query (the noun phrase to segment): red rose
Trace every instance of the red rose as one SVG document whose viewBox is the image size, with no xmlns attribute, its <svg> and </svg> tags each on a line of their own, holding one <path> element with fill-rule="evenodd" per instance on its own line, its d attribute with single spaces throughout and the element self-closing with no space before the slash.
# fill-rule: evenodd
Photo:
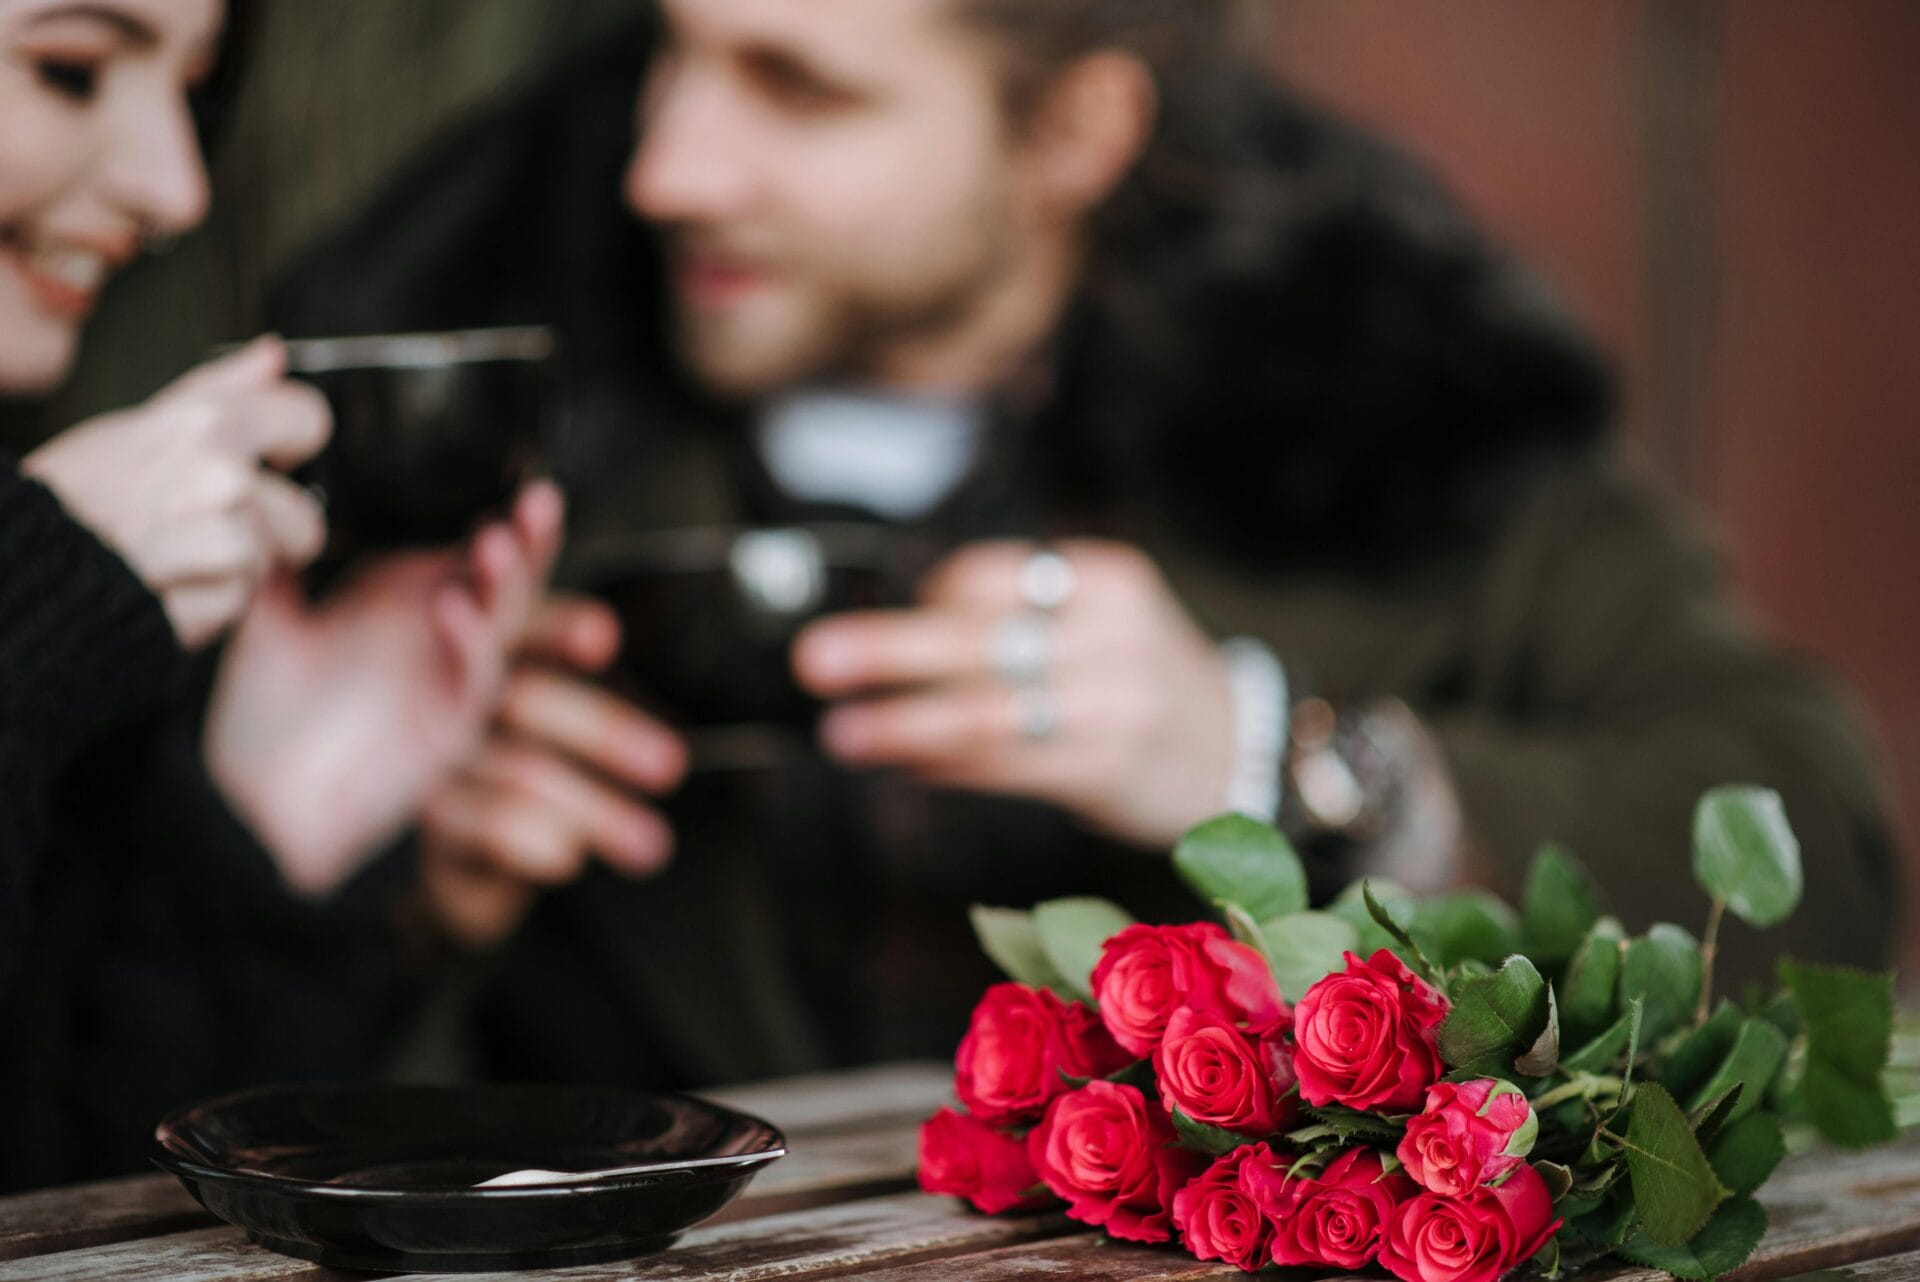
<svg viewBox="0 0 1920 1282">
<path fill-rule="evenodd" d="M 1033 1165 L 1048 1188 L 1068 1202 L 1068 1216 L 1089 1225 L 1102 1226 L 1115 1238 L 1141 1242 L 1165 1242 L 1171 1238 L 1171 1207 L 1174 1194 L 1205 1166 L 1205 1158 L 1179 1148 L 1166 1113 L 1134 1087 L 1096 1080 L 1053 1101 L 1038 1127 L 1027 1137 Z"/>
<path fill-rule="evenodd" d="M 1456 1197 L 1478 1185 L 1494 1181 L 1522 1164 L 1536 1137 L 1538 1125 L 1526 1096 L 1509 1083 L 1488 1078 L 1458 1084 L 1438 1083 L 1428 1089 L 1424 1113 L 1411 1119 L 1396 1154 L 1410 1175 L 1428 1191 Z"/>
<path fill-rule="evenodd" d="M 1445 1072 L 1436 1044 L 1435 1030 L 1448 1012 L 1448 1001 L 1383 948 L 1365 962 L 1347 952 L 1345 973 L 1328 975 L 1311 986 L 1296 1008 L 1293 1028 L 1296 1046 L 1294 1063 L 1304 1100 L 1313 1105 L 1337 1103 L 1368 1111 L 1410 1111 L 1421 1106 L 1425 1091 Z"/>
<path fill-rule="evenodd" d="M 976 1008 L 956 1056 L 956 1092 L 975 1117 L 992 1126 L 1028 1122 L 1037 1117 L 1052 1099 L 1069 1089 L 1062 1072 L 1077 1078 L 1104 1077 L 1130 1062 L 1090 1010 L 1079 1002 L 1068 1006 L 1050 992 L 1004 982 L 989 988 Z"/>
<path fill-rule="evenodd" d="M 1219 1159 L 1207 1171 L 1176 1193 L 1173 1202 L 1173 1224 L 1180 1230 L 1189 1251 L 1200 1260 L 1219 1260 L 1252 1273 L 1267 1264 L 1274 1232 L 1262 1205 L 1262 1192 L 1279 1174 L 1276 1156 L 1266 1144 L 1245 1145 Z"/>
<path fill-rule="evenodd" d="M 1034 1170 L 1024 1141 L 996 1130 L 967 1115 L 945 1107 L 923 1124 L 919 1138 L 918 1180 L 922 1189 L 931 1194 L 965 1198 L 984 1214 L 996 1214 L 1010 1209 L 1043 1206 L 1049 1201 Z"/>
<path fill-rule="evenodd" d="M 1340 1154 L 1316 1177 L 1297 1177 L 1270 1181 L 1263 1194 L 1263 1207 L 1274 1228 L 1272 1261 L 1287 1266 L 1326 1266 L 1344 1269 L 1362 1268 L 1380 1251 L 1387 1227 L 1399 1205 L 1419 1191 L 1402 1173 L 1386 1174 L 1378 1152 L 1358 1147 Z"/>
<path fill-rule="evenodd" d="M 1276 1042 L 1256 1040 L 1214 1014 L 1183 1007 L 1167 1023 L 1165 1036 L 1153 1059 L 1163 1101 L 1192 1119 L 1257 1138 L 1275 1133 L 1293 1118 L 1293 1101 L 1281 1098 L 1294 1082 L 1291 1066 Z"/>
<path fill-rule="evenodd" d="M 1521 1164 L 1501 1185 L 1476 1187 L 1457 1199 L 1426 1192 L 1399 1206 L 1378 1257 L 1381 1265 L 1406 1282 L 1492 1282 L 1534 1255 L 1562 1224 L 1553 1218 L 1552 1199 L 1542 1179 L 1531 1165 Z"/>
<path fill-rule="evenodd" d="M 1259 1036 L 1272 1036 L 1285 1026 L 1289 1013 L 1265 961 L 1256 951 L 1231 939 L 1223 928 L 1210 922 L 1172 926 L 1132 925 L 1107 940 L 1092 976 L 1092 990 L 1102 1018 L 1118 1043 L 1138 1057 L 1149 1057 L 1162 1039 L 1169 1017 L 1184 1005 L 1206 1011 Z"/>
</svg>

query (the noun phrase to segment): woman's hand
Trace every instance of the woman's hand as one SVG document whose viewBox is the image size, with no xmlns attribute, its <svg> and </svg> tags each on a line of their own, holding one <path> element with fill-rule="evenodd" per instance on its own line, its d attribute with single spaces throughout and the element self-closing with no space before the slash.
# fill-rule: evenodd
<svg viewBox="0 0 1920 1282">
<path fill-rule="evenodd" d="M 274 567 L 303 565 L 320 551 L 325 541 L 325 521 L 317 504 L 299 487 L 271 470 L 292 468 L 315 454 L 327 441 L 332 425 L 326 402 L 314 389 L 286 380 L 284 345 L 269 337 L 191 372 L 137 408 L 97 418 L 63 433 L 24 459 L 23 471 L 52 490 L 69 512 L 117 552 L 159 597 L 183 646 L 197 648 L 219 635 L 239 617 Z"/>
<path fill-rule="evenodd" d="M 203 743 L 208 767 L 230 802 L 275 857 L 289 886 L 316 897 L 336 889 L 411 821 L 456 766 L 472 757 L 500 700 L 510 654 L 529 624 L 561 540 L 562 498 L 552 485 L 539 482 L 523 492 L 510 519 L 480 529 L 465 551 L 399 553 L 367 565 L 329 599 L 310 605 L 292 578 L 275 578 L 263 588 L 222 658 Z"/>
<path fill-rule="evenodd" d="M 619 620 L 604 606 L 588 599 L 562 597 L 543 605 L 516 658 L 498 716 L 479 752 L 437 792 L 422 816 L 421 873 L 422 902 L 441 931 L 468 948 L 491 947 L 512 931 L 542 888 L 572 880 L 593 857 L 632 877 L 659 872 L 671 854 L 672 832 L 647 799 L 677 787 L 687 767 L 687 751 L 678 734 L 590 680 L 612 662 L 620 646 Z"/>
<path fill-rule="evenodd" d="M 828 752 L 850 765 L 900 767 L 932 783 L 1041 799 L 1062 807 L 1093 828 L 1144 847 L 1169 849 L 1188 828 L 1224 809 L 1234 753 L 1232 696 L 1225 659 L 1189 618 L 1151 561 L 1134 548 L 1107 542 L 1066 543 L 1044 568 L 1072 587 L 1051 613 L 1041 613 L 1023 581 L 1036 561 L 1033 546 L 998 542 L 962 549 L 929 577 L 916 610 L 839 616 L 814 624 L 796 642 L 793 665 L 802 684 L 821 698 L 843 701 L 826 716 L 821 735 Z"/>
</svg>

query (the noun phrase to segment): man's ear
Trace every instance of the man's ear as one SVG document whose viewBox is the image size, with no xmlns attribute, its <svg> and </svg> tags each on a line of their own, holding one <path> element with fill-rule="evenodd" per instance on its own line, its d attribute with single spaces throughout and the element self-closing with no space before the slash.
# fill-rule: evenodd
<svg viewBox="0 0 1920 1282">
<path fill-rule="evenodd" d="M 1101 51 L 1085 56 L 1060 73 L 1046 89 L 1032 117 L 1026 141 L 1045 200 L 1059 213 L 1078 216 L 1104 203 L 1137 163 L 1152 136 L 1158 112 L 1158 96 L 1151 72 L 1140 58 L 1118 51 Z"/>
</svg>

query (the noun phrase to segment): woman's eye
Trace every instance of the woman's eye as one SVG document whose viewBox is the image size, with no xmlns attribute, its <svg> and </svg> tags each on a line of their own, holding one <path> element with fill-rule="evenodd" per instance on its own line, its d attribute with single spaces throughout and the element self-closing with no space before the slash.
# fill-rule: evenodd
<svg viewBox="0 0 1920 1282">
<path fill-rule="evenodd" d="M 92 98 L 97 88 L 98 74 L 96 65 L 71 60 L 43 59 L 36 66 L 37 74 L 44 84 L 71 99 L 84 102 Z"/>
</svg>

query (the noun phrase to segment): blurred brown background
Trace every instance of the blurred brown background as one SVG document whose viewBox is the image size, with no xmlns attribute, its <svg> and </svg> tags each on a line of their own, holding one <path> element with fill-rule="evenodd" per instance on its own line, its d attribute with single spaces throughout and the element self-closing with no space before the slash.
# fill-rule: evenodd
<svg viewBox="0 0 1920 1282">
<path fill-rule="evenodd" d="M 1542 270 L 1621 363 L 1632 446 L 1710 521 L 1749 604 L 1775 634 L 1849 678 L 1883 740 L 1913 853 L 1920 798 L 1920 438 L 1920 91 L 1920 0 L 1620 0 L 1544 4 L 1537 0 L 1268 0 L 1277 66 L 1293 83 L 1381 129 L 1439 168 L 1476 212 Z M 221 341 L 257 328 L 259 285 L 287 256 L 366 196 L 401 158 L 457 115 L 486 103 L 637 6 L 632 0 L 328 0 L 328 4 L 259 4 L 260 37 L 235 126 L 216 157 L 216 214 L 205 230 L 116 285 L 71 392 L 34 424 L 0 424 L 26 436 L 142 395 Z"/>
<path fill-rule="evenodd" d="M 1477 0 L 1412 5 L 1391 0 L 1273 0 L 1277 64 L 1293 83 L 1384 131 L 1441 170 L 1472 208 L 1549 277 L 1619 362 L 1626 394 L 1626 429 L 1637 454 L 1707 517 L 1747 602 L 1773 634 L 1847 677 L 1880 735 L 1903 816 L 1911 882 L 1920 807 L 1920 214 L 1920 3 L 1907 0 L 1617 0 L 1586 4 Z M 1909 909 L 1908 957 L 1920 962 L 1919 914 Z"/>
</svg>

